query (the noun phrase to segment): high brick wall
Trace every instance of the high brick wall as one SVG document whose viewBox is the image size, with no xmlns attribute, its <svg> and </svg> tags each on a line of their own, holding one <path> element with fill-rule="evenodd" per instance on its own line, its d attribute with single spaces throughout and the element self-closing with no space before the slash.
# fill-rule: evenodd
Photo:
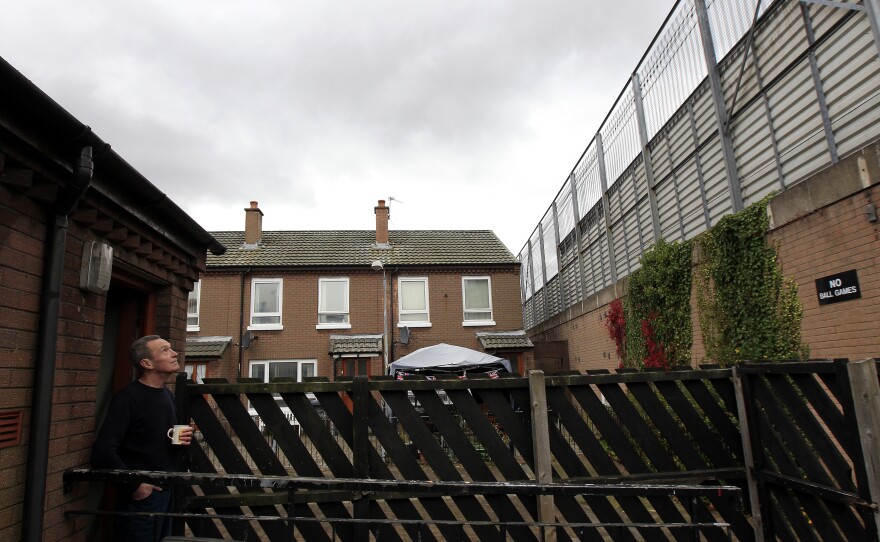
<svg viewBox="0 0 880 542">
<path fill-rule="evenodd" d="M 784 276 L 792 279 L 799 285 L 798 294 L 803 304 L 802 341 L 809 346 L 811 358 L 851 358 L 880 357 L 880 320 L 875 316 L 880 300 L 880 221 L 867 219 L 866 211 L 869 205 L 880 208 L 880 144 L 872 144 L 773 199 L 769 207 L 772 223 L 766 239 L 775 246 Z M 625 283 L 611 287 L 553 319 L 529 331 L 533 341 L 567 341 L 572 370 L 600 368 L 610 369 L 618 366 L 614 346 L 603 325 L 608 303 L 625 290 Z M 862 299 L 819 306 L 815 280 L 848 270 L 857 270 Z M 695 288 L 691 290 L 693 336 L 692 364 L 707 363 L 700 327 Z"/>
</svg>

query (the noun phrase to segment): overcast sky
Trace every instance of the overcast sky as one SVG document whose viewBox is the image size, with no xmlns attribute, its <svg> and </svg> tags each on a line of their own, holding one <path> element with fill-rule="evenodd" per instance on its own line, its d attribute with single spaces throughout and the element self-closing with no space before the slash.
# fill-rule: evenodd
<svg viewBox="0 0 880 542">
<path fill-rule="evenodd" d="M 207 230 L 243 230 L 247 202 L 258 200 L 267 230 L 374 229 L 374 207 L 379 199 L 390 199 L 392 229 L 492 229 L 515 255 L 520 251 L 606 115 L 673 4 L 673 0 L 397 0 L 241 0 L 109 1 L 85 0 L 0 0 L 0 55 L 98 135 Z"/>
</svg>

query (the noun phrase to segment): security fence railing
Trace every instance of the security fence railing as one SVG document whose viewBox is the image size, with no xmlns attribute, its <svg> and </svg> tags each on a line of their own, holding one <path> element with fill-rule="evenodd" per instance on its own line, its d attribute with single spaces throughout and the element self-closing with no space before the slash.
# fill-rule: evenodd
<svg viewBox="0 0 880 542">
<path fill-rule="evenodd" d="M 712 226 L 721 218 L 775 191 L 784 190 L 880 137 L 880 84 L 876 0 L 829 2 L 822 0 L 682 0 L 676 3 L 608 114 L 519 254 L 522 264 L 521 286 L 526 328 L 532 328 L 637 269 L 640 256 L 660 238 L 670 241 L 690 239 Z"/>
</svg>

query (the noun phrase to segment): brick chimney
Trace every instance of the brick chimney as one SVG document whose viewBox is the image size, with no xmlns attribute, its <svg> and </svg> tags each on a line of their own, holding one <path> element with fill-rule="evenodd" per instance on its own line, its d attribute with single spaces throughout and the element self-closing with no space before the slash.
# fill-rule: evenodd
<svg viewBox="0 0 880 542">
<path fill-rule="evenodd" d="M 250 207 L 244 209 L 246 213 L 245 232 L 245 245 L 255 247 L 261 239 L 262 235 L 262 222 L 263 212 L 259 209 L 257 201 L 250 201 Z"/>
<path fill-rule="evenodd" d="M 376 222 L 376 244 L 379 246 L 383 246 L 387 247 L 389 244 L 388 222 L 390 217 L 390 208 L 385 206 L 385 200 L 378 200 L 378 204 L 375 208 Z"/>
</svg>

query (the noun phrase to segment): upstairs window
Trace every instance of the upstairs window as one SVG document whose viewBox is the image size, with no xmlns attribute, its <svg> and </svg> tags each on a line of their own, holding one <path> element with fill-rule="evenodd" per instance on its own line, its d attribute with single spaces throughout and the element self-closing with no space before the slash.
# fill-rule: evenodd
<svg viewBox="0 0 880 542">
<path fill-rule="evenodd" d="M 199 315 L 200 293 L 200 281 L 196 281 L 194 284 L 193 289 L 189 294 L 187 312 L 187 331 L 199 331 Z"/>
<path fill-rule="evenodd" d="M 320 278 L 319 282 L 318 311 L 318 328 L 350 328 L 349 309 L 349 278 Z"/>
<path fill-rule="evenodd" d="M 464 312 L 463 325 L 496 325 L 493 320 L 491 296 L 491 284 L 490 277 L 462 277 L 462 283 Z"/>
<path fill-rule="evenodd" d="M 402 278 L 399 279 L 398 289 L 399 301 L 399 321 L 401 325 L 416 326 L 430 326 L 428 295 L 428 278 Z"/>
<path fill-rule="evenodd" d="M 279 278 L 254 278 L 252 282 L 251 295 L 251 321 L 249 329 L 282 329 L 282 317 L 281 319 L 283 281 Z"/>
</svg>

